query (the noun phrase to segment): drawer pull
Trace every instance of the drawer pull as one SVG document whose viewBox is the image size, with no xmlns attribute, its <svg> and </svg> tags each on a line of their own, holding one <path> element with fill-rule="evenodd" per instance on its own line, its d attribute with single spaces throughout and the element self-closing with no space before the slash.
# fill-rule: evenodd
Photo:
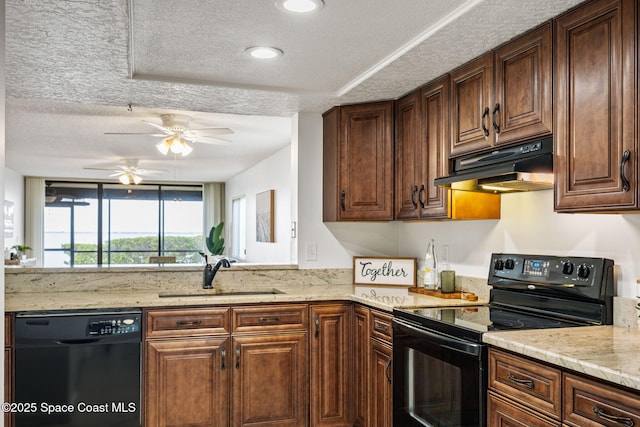
<svg viewBox="0 0 640 427">
<path fill-rule="evenodd" d="M 376 324 L 375 326 L 374 324 L 374 329 L 378 331 L 385 332 L 389 329 L 388 328 L 387 325 Z"/>
<path fill-rule="evenodd" d="M 525 380 L 519 379 L 512 374 L 510 372 L 507 377 L 511 381 L 519 385 L 525 386 L 526 387 L 530 389 L 534 389 L 535 385 L 534 381 L 529 380 Z"/>
<path fill-rule="evenodd" d="M 595 405 L 592 409 L 595 414 L 599 417 L 605 420 L 618 423 L 630 427 L 634 426 L 634 422 L 631 418 L 625 417 L 616 417 L 608 414 Z"/>
<path fill-rule="evenodd" d="M 178 321 L 176 322 L 176 326 L 196 326 L 201 325 L 202 321 L 201 320 L 198 320 L 194 321 Z"/>
<path fill-rule="evenodd" d="M 279 322 L 281 321 L 281 318 L 279 317 L 260 317 L 259 320 L 260 323 Z"/>
</svg>

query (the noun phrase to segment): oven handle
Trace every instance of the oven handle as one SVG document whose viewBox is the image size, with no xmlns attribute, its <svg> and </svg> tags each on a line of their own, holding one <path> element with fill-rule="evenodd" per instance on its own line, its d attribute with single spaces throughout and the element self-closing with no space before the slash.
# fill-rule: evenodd
<svg viewBox="0 0 640 427">
<path fill-rule="evenodd" d="M 429 330 L 414 326 L 394 317 L 393 322 L 395 326 L 406 330 L 412 335 L 421 339 L 425 340 L 442 348 L 459 353 L 477 358 L 481 358 L 483 345 L 470 342 L 464 340 L 430 331 Z M 394 337 L 397 335 L 394 331 Z"/>
</svg>

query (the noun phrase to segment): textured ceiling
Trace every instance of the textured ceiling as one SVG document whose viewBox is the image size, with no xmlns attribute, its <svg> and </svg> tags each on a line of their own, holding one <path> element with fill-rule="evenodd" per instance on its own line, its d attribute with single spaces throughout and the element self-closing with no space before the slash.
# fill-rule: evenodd
<svg viewBox="0 0 640 427">
<path fill-rule="evenodd" d="M 322 112 L 337 104 L 395 98 L 573 6 L 582 0 L 401 0 L 325 0 L 325 7 L 312 15 L 300 16 L 278 10 L 271 0 L 172 0 L 40 1 L 6 0 L 6 27 L 7 165 L 23 175 L 105 178 L 103 173 L 83 171 L 86 166 L 113 164 L 136 158 L 144 168 L 171 170 L 162 180 L 216 181 L 226 179 L 287 145 L 290 139 L 290 118 L 297 112 Z M 197 145 L 198 153 L 177 162 L 154 153 L 155 138 L 106 136 L 104 132 L 145 132 L 150 129 L 142 120 L 159 122 L 159 114 L 171 112 L 191 114 L 197 127 L 230 127 L 234 130 L 229 147 Z M 264 62 L 251 61 L 242 53 L 247 46 L 265 44 L 281 48 L 285 53 L 278 61 Z"/>
</svg>

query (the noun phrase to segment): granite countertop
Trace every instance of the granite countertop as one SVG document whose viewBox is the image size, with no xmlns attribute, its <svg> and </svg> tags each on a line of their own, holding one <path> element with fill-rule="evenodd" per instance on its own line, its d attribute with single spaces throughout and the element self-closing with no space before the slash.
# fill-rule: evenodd
<svg viewBox="0 0 640 427">
<path fill-rule="evenodd" d="M 81 291 L 49 292 L 18 292 L 5 294 L 5 312 L 26 311 L 88 309 L 134 307 L 156 307 L 269 303 L 328 301 L 350 301 L 362 303 L 375 308 L 390 312 L 396 307 L 434 307 L 484 305 L 488 302 L 483 299 L 473 302 L 460 299 L 446 299 L 411 293 L 405 295 L 368 288 L 362 288 L 349 285 L 316 285 L 312 286 L 260 288 L 254 295 L 247 288 L 216 290 L 208 290 L 196 289 L 188 291 L 181 290 L 171 291 L 161 290 L 101 291 L 97 292 Z M 269 295 L 269 291 L 276 292 Z"/>
<path fill-rule="evenodd" d="M 505 331 L 485 333 L 482 338 L 488 344 L 564 368 L 636 390 L 640 390 L 640 365 L 638 357 L 640 353 L 640 329 L 614 326 L 588 326 L 582 327 L 516 331 Z"/>
</svg>

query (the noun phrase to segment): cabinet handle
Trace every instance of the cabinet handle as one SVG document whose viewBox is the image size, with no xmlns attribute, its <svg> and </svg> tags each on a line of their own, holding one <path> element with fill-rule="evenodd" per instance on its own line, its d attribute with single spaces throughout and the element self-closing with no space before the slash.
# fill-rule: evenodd
<svg viewBox="0 0 640 427">
<path fill-rule="evenodd" d="M 627 162 L 629 161 L 631 153 L 629 150 L 625 150 L 622 156 L 621 162 L 620 165 L 620 176 L 622 183 L 622 189 L 626 192 L 630 190 L 630 185 L 629 181 L 625 175 L 625 167 Z"/>
<path fill-rule="evenodd" d="M 386 364 L 385 369 L 385 373 L 388 383 L 390 384 L 392 383 L 392 379 L 389 372 L 389 369 L 392 363 L 392 358 L 389 358 Z"/>
<path fill-rule="evenodd" d="M 528 380 L 524 380 L 516 378 L 513 374 L 509 373 L 507 377 L 511 381 L 519 385 L 521 385 L 526 387 L 530 389 L 534 389 L 535 385 L 534 381 Z"/>
<path fill-rule="evenodd" d="M 201 324 L 202 322 L 201 320 L 197 320 L 195 321 L 176 321 L 176 326 L 197 326 Z"/>
<path fill-rule="evenodd" d="M 421 208 L 425 208 L 425 203 L 424 203 L 422 195 L 423 195 L 425 191 L 425 187 L 424 184 L 422 184 L 419 191 L 418 196 L 418 200 Z"/>
<path fill-rule="evenodd" d="M 345 203 L 346 193 L 343 189 L 341 192 L 340 199 L 340 206 L 342 211 L 344 212 L 345 210 Z"/>
<path fill-rule="evenodd" d="M 281 321 L 281 318 L 279 317 L 260 317 L 259 320 L 260 323 L 279 322 Z"/>
<path fill-rule="evenodd" d="M 417 203 L 415 199 L 415 196 L 418 190 L 418 189 L 417 185 L 414 185 L 411 190 L 411 201 L 414 209 L 417 209 Z"/>
<path fill-rule="evenodd" d="M 385 332 L 389 329 L 388 328 L 386 325 L 376 324 L 375 326 L 374 324 L 374 329 L 378 331 Z"/>
<path fill-rule="evenodd" d="M 489 111 L 489 107 L 486 107 L 482 115 L 482 119 L 481 124 L 485 138 L 487 138 L 489 135 L 489 131 L 485 123 L 485 118 L 489 115 L 490 109 Z"/>
<path fill-rule="evenodd" d="M 319 337 L 320 327 L 320 323 L 319 318 L 316 314 L 315 319 L 315 337 L 317 338 Z"/>
<path fill-rule="evenodd" d="M 236 354 L 236 361 L 235 368 L 238 369 L 240 368 L 240 347 L 241 346 L 237 345 L 235 350 Z"/>
<path fill-rule="evenodd" d="M 224 346 L 221 346 L 221 370 L 225 370 L 225 363 L 226 351 Z"/>
<path fill-rule="evenodd" d="M 616 417 L 608 414 L 595 405 L 592 409 L 595 414 L 599 417 L 605 420 L 618 423 L 630 427 L 634 426 L 634 422 L 631 418 L 625 417 Z"/>
<path fill-rule="evenodd" d="M 492 112 L 492 122 L 495 133 L 498 134 L 500 133 L 500 127 L 496 122 L 496 112 L 500 111 L 500 104 L 498 103 L 496 103 Z"/>
</svg>

